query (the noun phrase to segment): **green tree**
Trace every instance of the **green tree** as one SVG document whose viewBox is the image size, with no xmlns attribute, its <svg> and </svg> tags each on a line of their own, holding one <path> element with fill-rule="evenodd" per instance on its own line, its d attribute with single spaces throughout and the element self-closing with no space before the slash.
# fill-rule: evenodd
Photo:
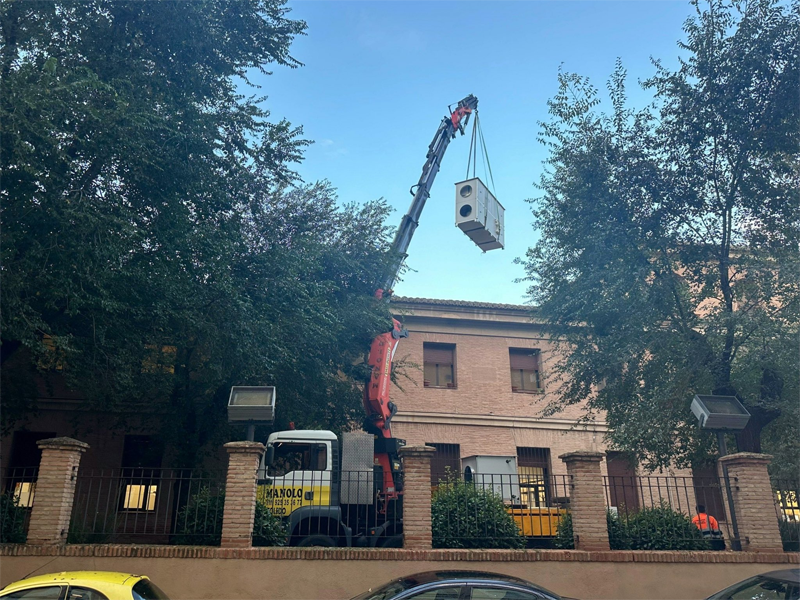
<svg viewBox="0 0 800 600">
<path fill-rule="evenodd" d="M 551 119 L 543 125 L 541 138 L 551 151 L 534 206 L 535 225 L 542 235 L 525 260 L 531 296 L 561 344 L 564 358 L 552 373 L 563 378 L 559 397 L 550 410 L 585 401 L 589 412 L 604 412 L 611 428 L 610 441 L 654 469 L 675 460 L 684 465 L 710 452 L 710 435 L 700 435 L 688 407 L 695 393 L 737 395 L 753 415 L 747 429 L 738 437 L 741 451 L 761 451 L 761 430 L 774 422 L 789 439 L 798 439 L 798 324 L 800 320 L 800 170 L 800 128 L 798 43 L 800 4 L 761 0 L 745 3 L 695 0 L 696 14 L 686 21 L 680 66 L 673 71 L 654 60 L 655 75 L 642 85 L 654 95 L 654 103 L 638 111 L 627 106 L 624 69 L 619 63 L 609 82 L 611 113 L 600 112 L 598 91 L 583 76 L 559 73 L 560 91 L 549 103 Z M 769 449 L 781 454 L 781 447 L 770 442 Z M 784 454 L 796 466 L 796 455 Z"/>
<path fill-rule="evenodd" d="M 0 6 L 0 72 L 2 83 L 0 139 L 2 244 L 3 427 L 7 429 L 36 408 L 31 369 L 46 377 L 55 364 L 68 384 L 85 395 L 87 406 L 120 413 L 120 427 L 126 426 L 125 414 L 157 415 L 167 441 L 176 443 L 179 467 L 195 463 L 201 450 L 231 437 L 224 411 L 231 384 L 276 384 L 281 400 L 281 418 L 306 426 L 342 427 L 358 410 L 363 367 L 356 365 L 373 334 L 387 326 L 389 309 L 371 298 L 385 264 L 388 239 L 384 201 L 341 207 L 329 183 L 301 184 L 292 169 L 307 144 L 300 129 L 284 121 L 271 122 L 260 98 L 243 96 L 239 90 L 253 70 L 300 65 L 288 52 L 292 40 L 306 30 L 304 22 L 290 19 L 283 0 L 204 0 L 193 2 L 102 0 L 9 1 Z"/>
</svg>

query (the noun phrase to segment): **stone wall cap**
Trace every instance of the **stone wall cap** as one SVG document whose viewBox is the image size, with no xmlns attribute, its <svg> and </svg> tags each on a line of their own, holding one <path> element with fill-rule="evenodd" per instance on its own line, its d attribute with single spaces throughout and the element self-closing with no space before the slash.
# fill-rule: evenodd
<svg viewBox="0 0 800 600">
<path fill-rule="evenodd" d="M 78 450 L 82 452 L 89 448 L 89 444 L 69 437 L 57 437 L 55 438 L 50 438 L 37 441 L 37 446 L 41 449 L 63 449 Z"/>
<path fill-rule="evenodd" d="M 559 455 L 559 459 L 566 462 L 580 461 L 599 462 L 604 458 L 605 454 L 600 452 L 590 451 L 575 451 Z"/>
<path fill-rule="evenodd" d="M 429 446 L 424 445 L 420 446 L 405 446 L 400 448 L 399 453 L 402 455 L 411 455 L 415 454 L 422 455 L 430 455 L 436 452 L 436 448 Z"/>
<path fill-rule="evenodd" d="M 224 444 L 224 446 L 228 453 L 263 453 L 265 449 L 264 443 L 252 441 L 235 441 Z"/>
<path fill-rule="evenodd" d="M 721 462 L 748 462 L 767 463 L 772 462 L 773 456 L 768 454 L 745 452 L 736 453 L 727 455 L 718 459 Z"/>
</svg>

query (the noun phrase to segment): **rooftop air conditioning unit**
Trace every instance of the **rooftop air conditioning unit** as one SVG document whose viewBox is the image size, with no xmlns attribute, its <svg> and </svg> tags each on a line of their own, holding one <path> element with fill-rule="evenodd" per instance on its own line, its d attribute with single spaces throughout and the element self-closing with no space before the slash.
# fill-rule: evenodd
<svg viewBox="0 0 800 600">
<path fill-rule="evenodd" d="M 479 178 L 473 178 L 456 184 L 456 225 L 480 248 L 484 251 L 500 248 L 504 248 L 504 208 Z"/>
<path fill-rule="evenodd" d="M 505 502 L 516 504 L 520 503 L 520 495 L 519 476 L 517 470 L 516 456 L 469 456 L 462 459 L 462 465 L 465 480 L 470 481 L 477 486 L 489 490 L 502 497 Z"/>
</svg>

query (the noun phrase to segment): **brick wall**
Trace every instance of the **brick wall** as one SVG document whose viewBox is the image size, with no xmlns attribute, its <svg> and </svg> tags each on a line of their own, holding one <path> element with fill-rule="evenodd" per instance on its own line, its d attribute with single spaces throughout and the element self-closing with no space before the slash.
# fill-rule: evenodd
<svg viewBox="0 0 800 600">
<path fill-rule="evenodd" d="M 429 570 L 450 569 L 491 571 L 524 578 L 566 596 L 577 598 L 654 599 L 703 598 L 753 574 L 800 565 L 800 554 L 778 554 L 686 552 L 633 552 L 421 550 L 270 548 L 227 549 L 194 547 L 73 545 L 64 547 L 0 546 L 3 568 L 0 572 L 0 587 L 34 572 L 39 573 L 86 569 L 147 573 L 173 600 L 232 599 L 287 600 L 338 600 L 351 597 L 396 577 Z"/>
</svg>

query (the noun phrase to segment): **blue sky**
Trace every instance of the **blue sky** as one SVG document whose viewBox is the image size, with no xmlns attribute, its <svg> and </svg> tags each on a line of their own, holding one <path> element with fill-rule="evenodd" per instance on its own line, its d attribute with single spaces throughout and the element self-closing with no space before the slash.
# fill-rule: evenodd
<svg viewBox="0 0 800 600">
<path fill-rule="evenodd" d="M 459 137 L 450 144 L 409 251 L 409 271 L 395 292 L 407 296 L 520 304 L 526 301 L 526 284 L 513 282 L 524 274 L 522 266 L 513 264 L 537 239 L 527 198 L 533 198 L 547 152 L 537 141 L 538 122 L 547 119 L 547 100 L 556 93 L 558 67 L 590 77 L 594 85 L 603 90 L 618 56 L 628 71 L 630 100 L 637 106 L 649 101 L 636 82 L 653 74 L 650 56 L 676 67 L 683 22 L 694 11 L 687 1 L 425 1 L 338 1 L 290 0 L 291 17 L 307 21 L 308 35 L 296 39 L 291 53 L 306 65 L 298 69 L 275 68 L 273 76 L 257 78 L 274 120 L 282 118 L 304 127 L 305 137 L 315 141 L 298 169 L 305 182 L 328 179 L 338 190 L 340 200 L 363 202 L 384 196 L 395 209 L 390 222 L 396 226 L 410 205 L 409 188 L 418 181 L 429 144 L 448 106 L 471 93 L 478 97 L 480 119 L 492 167 L 497 198 L 505 206 L 506 248 L 483 253 L 454 224 L 455 184 L 466 177 L 469 136 Z"/>
</svg>

